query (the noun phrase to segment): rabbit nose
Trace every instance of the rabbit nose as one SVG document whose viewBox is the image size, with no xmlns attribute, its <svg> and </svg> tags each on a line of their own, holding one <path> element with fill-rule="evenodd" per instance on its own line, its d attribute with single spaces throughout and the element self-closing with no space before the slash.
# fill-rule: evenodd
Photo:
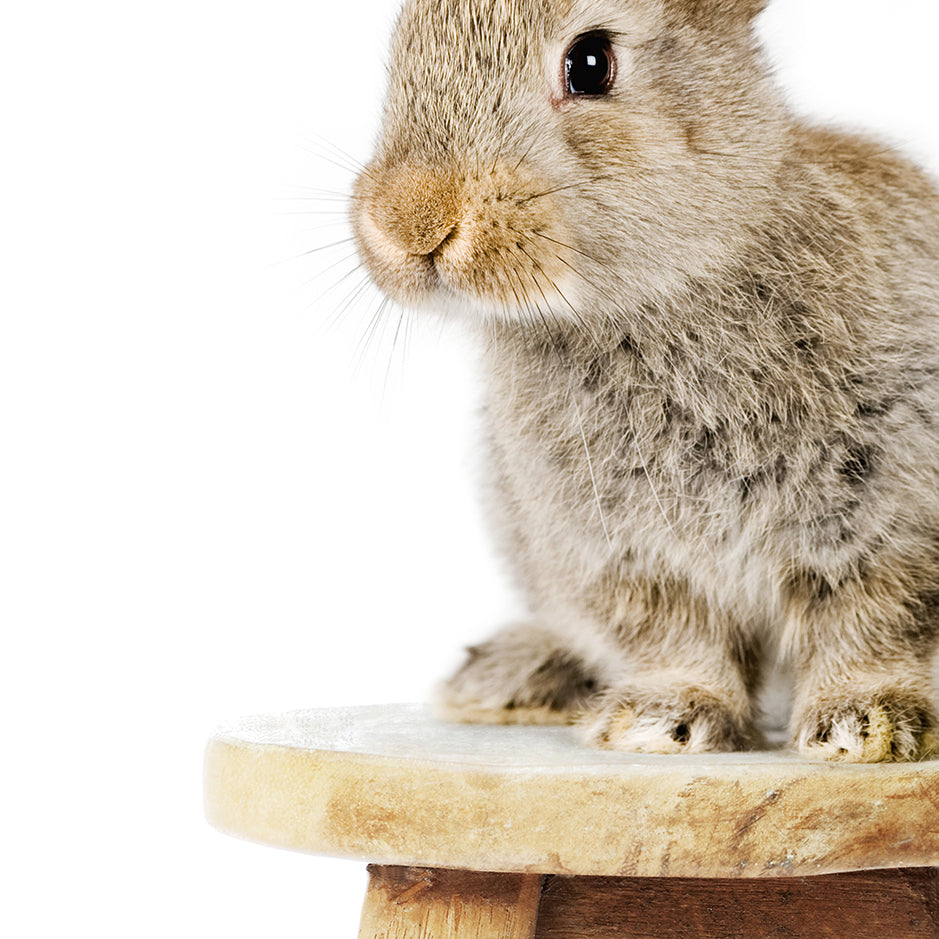
<svg viewBox="0 0 939 939">
<path fill-rule="evenodd" d="M 455 228 L 459 220 L 459 202 L 458 181 L 454 175 L 431 168 L 411 166 L 395 169 L 384 175 L 377 186 L 378 196 L 372 208 L 373 220 L 386 237 L 402 250 L 415 255 L 430 255 L 442 244 Z"/>
</svg>

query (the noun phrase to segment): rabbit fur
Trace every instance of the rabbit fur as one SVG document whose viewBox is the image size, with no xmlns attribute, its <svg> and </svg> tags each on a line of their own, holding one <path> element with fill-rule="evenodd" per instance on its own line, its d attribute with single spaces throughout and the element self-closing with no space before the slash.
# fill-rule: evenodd
<svg viewBox="0 0 939 939">
<path fill-rule="evenodd" d="M 760 0 L 407 0 L 396 27 L 382 129 L 374 157 L 355 184 L 352 218 L 360 255 L 376 284 L 397 302 L 466 321 L 479 338 L 487 379 L 488 506 L 495 532 L 529 604 L 531 617 L 479 645 L 440 690 L 437 706 L 446 717 L 470 721 L 579 722 L 587 740 L 602 747 L 659 752 L 706 752 L 748 748 L 760 743 L 755 699 L 769 662 L 785 659 L 796 675 L 790 737 L 806 756 L 863 762 L 925 758 L 939 742 L 931 672 L 939 623 L 939 195 L 920 169 L 875 141 L 811 125 L 789 112 L 752 31 Z M 578 35 L 605 36 L 616 60 L 615 80 L 606 94 L 572 96 L 564 81 L 564 55 Z"/>
</svg>

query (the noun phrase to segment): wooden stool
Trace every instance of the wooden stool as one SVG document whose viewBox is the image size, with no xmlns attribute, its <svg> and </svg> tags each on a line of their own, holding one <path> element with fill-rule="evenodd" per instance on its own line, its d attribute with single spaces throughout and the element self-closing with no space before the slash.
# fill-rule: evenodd
<svg viewBox="0 0 939 939">
<path fill-rule="evenodd" d="M 300 712 L 243 720 L 218 732 L 209 743 L 204 763 L 207 818 L 219 830 L 270 845 L 373 862 L 359 939 L 595 939 L 715 937 L 822 937 L 896 939 L 939 936 L 939 763 L 864 765 L 812 763 L 786 751 L 700 756 L 663 756 L 601 752 L 581 746 L 572 728 L 456 725 L 437 722 L 420 706 L 400 706 Z"/>
</svg>

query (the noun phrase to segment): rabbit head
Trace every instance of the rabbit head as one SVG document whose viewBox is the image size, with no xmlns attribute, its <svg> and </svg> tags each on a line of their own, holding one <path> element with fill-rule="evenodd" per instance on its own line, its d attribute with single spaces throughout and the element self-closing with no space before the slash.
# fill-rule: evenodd
<svg viewBox="0 0 939 939">
<path fill-rule="evenodd" d="M 401 13 L 393 39 L 389 83 L 378 150 L 356 183 L 353 220 L 359 252 L 381 290 L 408 306 L 467 313 L 481 320 L 563 328 L 591 328 L 674 290 L 677 285 L 720 269 L 744 252 L 754 229 L 771 211 L 774 174 L 786 135 L 787 121 L 753 35 L 752 20 L 763 4 L 756 0 L 409 0 Z"/>
</svg>

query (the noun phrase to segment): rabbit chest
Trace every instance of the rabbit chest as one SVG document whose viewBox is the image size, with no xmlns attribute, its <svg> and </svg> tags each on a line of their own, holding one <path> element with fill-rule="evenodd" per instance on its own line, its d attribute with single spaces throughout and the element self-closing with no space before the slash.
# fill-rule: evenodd
<svg viewBox="0 0 939 939">
<path fill-rule="evenodd" d="M 537 595 L 560 585 L 570 593 L 608 576 L 612 563 L 621 576 L 642 577 L 671 573 L 718 601 L 764 614 L 778 606 L 779 594 L 794 570 L 837 580 L 878 550 L 916 503 L 905 490 L 915 484 L 917 451 L 936 447 L 935 435 L 925 432 L 934 380 L 921 373 L 916 395 L 909 374 L 892 377 L 884 367 L 876 385 L 829 374 L 823 387 L 806 351 L 780 345 L 778 354 L 761 347 L 759 368 L 742 340 L 721 351 L 693 332 L 648 348 L 626 335 L 614 344 L 535 342 L 503 333 L 490 347 L 489 415 L 499 522 L 512 538 L 510 554 L 521 557 L 522 578 Z"/>
</svg>

